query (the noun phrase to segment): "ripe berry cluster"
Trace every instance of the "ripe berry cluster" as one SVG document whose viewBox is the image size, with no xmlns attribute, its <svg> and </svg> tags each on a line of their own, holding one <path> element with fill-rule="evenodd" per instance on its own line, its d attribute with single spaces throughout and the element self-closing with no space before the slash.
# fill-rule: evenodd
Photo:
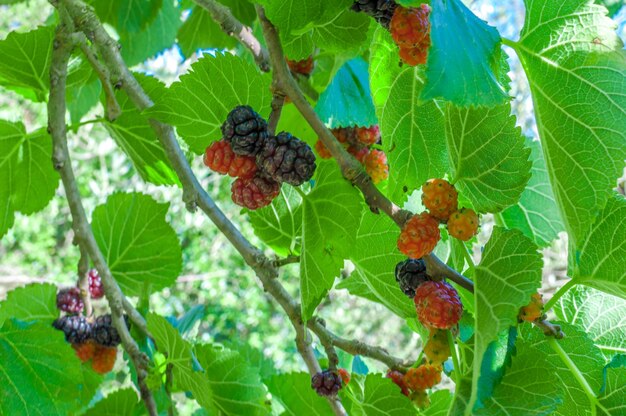
<svg viewBox="0 0 626 416">
<path fill-rule="evenodd" d="M 82 362 L 92 360 L 91 364 L 94 371 L 103 374 L 109 372 L 114 366 L 117 354 L 117 347 L 121 342 L 119 334 L 112 324 L 111 314 L 102 315 L 94 318 L 83 316 L 84 304 L 79 287 L 73 287 L 59 290 L 57 294 L 57 308 L 67 314 L 53 321 L 53 327 L 63 332 L 66 340 L 75 350 L 77 355 Z M 104 295 L 101 279 L 96 270 L 92 269 L 88 272 L 89 296 L 93 299 L 101 299 Z M 130 325 L 127 317 L 125 317 L 126 325 Z"/>
<path fill-rule="evenodd" d="M 380 143 L 380 130 L 378 125 L 367 127 L 345 127 L 332 129 L 332 133 L 348 152 L 354 156 L 365 168 L 375 184 L 379 183 L 387 179 L 389 174 L 389 169 L 386 154 L 381 150 L 373 149 L 372 146 Z M 332 157 L 331 153 L 319 139 L 314 146 L 320 158 L 328 159 Z"/>
<path fill-rule="evenodd" d="M 342 387 L 350 382 L 350 374 L 346 369 L 341 368 L 335 371 L 328 369 L 313 375 L 311 379 L 311 388 L 315 390 L 320 396 L 327 397 L 334 397 Z"/>
<path fill-rule="evenodd" d="M 429 17 L 431 10 L 430 6 L 426 4 L 422 4 L 416 8 L 407 8 L 400 6 L 396 7 L 390 22 L 390 31 L 393 38 L 399 49 L 399 55 L 403 62 L 409 65 L 414 66 L 426 63 L 428 51 L 431 43 L 430 34 L 430 26 Z"/>
<path fill-rule="evenodd" d="M 253 210 L 269 205 L 280 192 L 281 183 L 285 182 L 294 186 L 298 186 L 311 179 L 316 167 L 314 153 L 306 143 L 286 132 L 282 132 L 275 136 L 269 134 L 266 120 L 248 106 L 237 106 L 228 115 L 221 128 L 223 136 L 221 140 L 213 143 L 206 149 L 203 160 L 205 165 L 215 172 L 236 178 L 231 187 L 232 200 L 238 205 Z"/>
<path fill-rule="evenodd" d="M 403 228 L 398 241 L 398 249 L 410 258 L 418 259 L 431 253 L 441 238 L 439 228 L 440 223 L 446 224 L 448 232 L 451 236 L 464 241 L 471 239 L 477 233 L 479 222 L 478 216 L 472 209 L 464 208 L 458 209 L 458 194 L 453 185 L 443 179 L 430 179 L 422 185 L 422 203 L 429 211 L 417 214 L 410 218 Z"/>
</svg>

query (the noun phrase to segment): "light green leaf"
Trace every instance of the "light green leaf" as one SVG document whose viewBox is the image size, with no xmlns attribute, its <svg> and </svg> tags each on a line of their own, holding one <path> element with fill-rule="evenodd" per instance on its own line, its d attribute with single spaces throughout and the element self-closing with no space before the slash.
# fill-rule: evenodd
<svg viewBox="0 0 626 416">
<path fill-rule="evenodd" d="M 537 349 L 525 342 L 517 342 L 517 348 L 518 352 L 514 359 L 511 367 L 507 371 L 500 385 L 496 387 L 493 395 L 485 404 L 484 408 L 476 410 L 471 414 L 479 416 L 526 416 L 531 414 L 535 416 L 544 416 L 553 415 L 556 408 L 562 401 L 562 387 L 554 373 L 555 366 Z"/>
<path fill-rule="evenodd" d="M 540 142 L 526 138 L 526 144 L 531 150 L 531 158 L 533 165 L 531 171 L 531 177 L 517 204 L 508 208 L 497 215 L 497 219 L 504 227 L 519 229 L 525 235 L 532 240 L 541 248 L 550 244 L 557 236 L 559 231 L 564 231 L 564 227 L 555 201 L 546 166 L 541 150 Z"/>
<path fill-rule="evenodd" d="M 313 314 L 316 308 L 333 285 L 335 279 L 354 245 L 355 231 L 357 227 L 362 208 L 361 200 L 357 190 L 343 178 L 336 164 L 329 161 L 318 164 L 314 179 L 314 185 L 312 190 L 304 199 L 302 206 L 302 245 L 300 286 L 302 295 L 302 314 L 304 320 L 308 320 Z"/>
<path fill-rule="evenodd" d="M 105 126 L 116 142 L 129 157 L 143 180 L 158 185 L 180 185 L 179 180 L 169 161 L 167 156 L 147 118 L 140 113 L 124 92 L 117 92 L 116 97 L 122 111 L 121 115 L 113 122 L 105 121 Z M 142 86 L 144 90 L 153 100 L 158 102 L 166 92 L 165 86 L 155 78 L 139 74 L 134 74 Z"/>
<path fill-rule="evenodd" d="M 520 58 L 529 80 L 543 151 L 556 199 L 573 247 L 579 246 L 615 184 L 615 179 L 622 174 L 626 152 L 626 61 L 621 42 L 614 31 L 614 24 L 605 14 L 607 10 L 586 0 L 565 0 L 558 2 L 548 2 L 541 0 L 526 0 L 526 19 L 519 43 L 513 44 Z"/>
<path fill-rule="evenodd" d="M 4 57 L 0 62 L 0 85 L 21 93 L 25 90 L 30 93 L 21 95 L 39 102 L 45 101 L 49 87 L 49 72 L 52 47 L 52 42 L 54 35 L 54 28 L 46 26 L 26 33 L 10 32 L 6 38 L 0 42 L 0 56 Z"/>
<path fill-rule="evenodd" d="M 613 295 L 619 296 L 626 299 L 626 200 L 623 196 L 615 194 L 612 198 L 609 198 L 604 209 L 599 215 L 577 254 L 579 260 L 578 269 L 574 273 L 574 280 L 578 283 L 582 283 Z"/>
<path fill-rule="evenodd" d="M 199 49 L 207 49 L 211 48 L 224 49 L 229 49 L 233 48 L 237 45 L 237 41 L 224 32 L 213 19 L 209 12 L 199 6 L 195 6 L 191 11 L 191 15 L 187 19 L 180 27 L 177 38 L 183 56 L 190 57 L 193 53 Z"/>
<path fill-rule="evenodd" d="M 556 316 L 560 319 L 584 329 L 597 347 L 607 356 L 611 356 L 617 353 L 626 353 L 626 308 L 626 300 L 615 297 L 594 289 L 582 286 L 575 286 L 566 292 L 554 309 Z"/>
<path fill-rule="evenodd" d="M 531 164 L 528 159 L 531 151 L 524 146 L 524 139 L 521 135 L 520 129 L 515 126 L 515 118 L 510 115 L 510 103 L 489 108 L 472 108 L 462 109 L 449 104 L 446 111 L 446 129 L 451 175 L 461 194 L 470 201 L 475 209 L 480 212 L 497 212 L 513 204 L 517 203 L 530 177 Z"/>
<path fill-rule="evenodd" d="M 398 65 L 399 58 L 397 48 L 389 32 L 381 26 L 377 28 L 374 32 L 373 38 L 370 49 L 370 82 L 373 101 L 375 105 L 378 118 L 383 122 L 383 117 L 382 113 L 389 98 L 391 90 L 401 73 L 408 70 L 402 66 Z M 416 73 L 421 74 L 421 70 Z"/>
<path fill-rule="evenodd" d="M 330 18 L 336 16 L 341 12 L 349 8 L 353 0 L 337 0 L 333 1 L 321 0 L 309 0 L 305 1 L 295 0 L 262 0 L 258 2 L 263 5 L 267 16 L 272 23 L 277 26 L 280 32 L 292 34 L 304 33 L 313 26 L 318 23 L 323 23 Z"/>
<path fill-rule="evenodd" d="M 344 289 L 348 291 L 351 295 L 361 297 L 369 300 L 373 302 L 382 303 L 376 295 L 369 287 L 366 282 L 362 277 L 360 273 L 354 271 L 349 276 L 336 285 L 336 289 Z"/>
<path fill-rule="evenodd" d="M 612 416 L 622 415 L 626 410 L 626 402 L 623 400 L 626 395 L 626 356 L 621 355 L 616 357 L 605 367 L 605 381 L 602 392 L 599 397 L 599 404 L 607 411 L 603 412 Z"/>
<path fill-rule="evenodd" d="M 352 52 L 356 54 L 367 39 L 368 28 L 370 23 L 369 17 L 362 13 L 356 13 L 348 10 L 334 16 L 327 21 L 320 25 L 315 27 L 312 39 L 314 43 L 328 52 L 333 52 L 348 55 Z"/>
<path fill-rule="evenodd" d="M 121 416 L 129 416 L 133 415 L 136 408 L 139 403 L 139 398 L 136 391 L 129 387 L 123 389 L 119 389 L 109 394 L 97 403 L 84 414 L 86 416 L 108 416 L 112 415 Z"/>
<path fill-rule="evenodd" d="M 266 391 L 260 380 L 258 372 L 247 363 L 238 352 L 217 346 L 205 345 L 196 345 L 193 351 L 204 371 L 204 375 L 208 380 L 213 392 L 214 405 L 225 415 L 248 415 L 252 416 L 269 414 L 268 410 L 264 404 Z"/>
<path fill-rule="evenodd" d="M 32 284 L 22 287 L 17 288 L 9 292 L 6 299 L 0 303 L 0 327 L 5 320 L 12 318 L 25 322 L 32 321 L 42 321 L 45 323 L 50 323 L 59 316 L 59 312 L 56 307 L 56 299 L 57 287 L 52 284 L 44 283 L 46 284 Z"/>
<path fill-rule="evenodd" d="M 85 388 L 85 382 L 80 362 L 69 344 L 65 342 L 62 332 L 56 330 L 48 323 L 34 323 L 28 324 L 8 319 L 0 329 L 0 385 L 0 415 L 47 416 L 72 414 L 80 405 L 78 392 Z"/>
<path fill-rule="evenodd" d="M 447 416 L 452 402 L 453 396 L 449 390 L 444 389 L 436 391 L 429 395 L 429 399 L 431 403 L 429 407 L 425 409 L 420 412 L 420 416 Z"/>
<path fill-rule="evenodd" d="M 105 204 L 96 207 L 93 213 L 92 224 L 94 235 L 112 273 L 128 297 L 140 295 L 145 285 L 150 284 L 152 291 L 157 291 L 173 284 L 181 271 L 182 263 L 181 247 L 175 232 L 165 219 L 169 204 L 159 204 L 150 197 L 139 193 L 117 193 L 110 196 Z"/>
<path fill-rule="evenodd" d="M 261 75 L 255 66 L 238 57 L 227 54 L 213 57 L 207 55 L 192 65 L 189 73 L 181 76 L 180 81 L 173 84 L 158 104 L 146 112 L 150 116 L 156 117 L 177 127 L 177 131 L 196 154 L 201 154 L 211 142 L 221 139 L 220 127 L 230 111 L 238 105 L 251 105 L 261 116 L 268 116 L 270 111 L 271 95 L 269 87 L 270 77 Z"/>
<path fill-rule="evenodd" d="M 285 409 L 285 415 L 294 415 L 329 416 L 333 414 L 326 400 L 318 395 L 311 387 L 311 376 L 307 373 L 289 373 L 272 376 L 265 382 L 273 398 L 277 399 Z"/>
<path fill-rule="evenodd" d="M 542 258 L 534 244 L 518 230 L 506 230 L 499 227 L 495 227 L 489 241 L 485 246 L 480 264 L 475 267 L 475 352 L 473 380 L 472 404 L 477 395 L 478 381 L 484 353 L 491 342 L 497 339 L 499 333 L 516 324 L 519 308 L 529 303 L 530 297 L 541 286 L 542 268 Z"/>
<path fill-rule="evenodd" d="M 0 187 L 0 238 L 13 226 L 14 222 L 14 212 L 11 201 L 10 190 L 4 187 Z"/>
<path fill-rule="evenodd" d="M 300 245 L 302 225 L 302 214 L 301 207 L 302 199 L 299 193 L 292 186 L 282 186 L 280 195 L 267 207 L 254 211 L 249 212 L 250 222 L 256 235 L 279 255 L 284 256 L 300 253 Z"/>
<path fill-rule="evenodd" d="M 415 414 L 415 407 L 409 398 L 403 395 L 397 385 L 392 382 L 391 379 L 383 377 L 379 374 L 370 374 L 365 378 L 363 400 L 352 401 L 353 413 L 365 416 L 402 416 Z"/>
<path fill-rule="evenodd" d="M 284 34 L 279 33 L 286 58 L 292 60 L 302 60 L 307 58 L 313 54 L 315 47 L 313 40 L 313 30 L 297 36 L 292 36 L 282 33 Z"/>
<path fill-rule="evenodd" d="M 426 71 L 427 82 L 422 92 L 422 99 L 442 98 L 460 107 L 477 106 L 492 106 L 505 103 L 509 98 L 500 82 L 500 37 L 497 30 L 478 18 L 459 0 L 431 0 L 432 11 L 430 16 L 432 45 L 429 50 Z"/>
<path fill-rule="evenodd" d="M 401 291 L 395 280 L 394 273 L 396 264 L 406 259 L 397 249 L 398 228 L 386 215 L 376 215 L 366 212 L 361 219 L 356 238 L 356 243 L 350 251 L 350 258 L 357 268 L 349 279 L 359 279 L 378 300 L 383 305 L 402 318 L 415 317 L 415 308 L 412 301 Z"/>
<path fill-rule="evenodd" d="M 342 66 L 328 87 L 320 96 L 315 109 L 321 120 L 333 127 L 352 126 L 356 125 L 368 127 L 379 123 L 376 117 L 369 86 L 368 65 L 362 58 L 355 58 Z"/>
</svg>

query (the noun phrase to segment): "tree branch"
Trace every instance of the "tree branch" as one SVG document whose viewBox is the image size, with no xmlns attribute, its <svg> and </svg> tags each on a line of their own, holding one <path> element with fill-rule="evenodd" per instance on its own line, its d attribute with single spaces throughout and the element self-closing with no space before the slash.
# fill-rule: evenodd
<svg viewBox="0 0 626 416">
<path fill-rule="evenodd" d="M 359 162 L 349 154 L 319 118 L 309 103 L 303 95 L 298 85 L 292 76 L 286 62 L 277 31 L 270 21 L 266 18 L 263 8 L 257 5 L 257 11 L 268 48 L 271 63 L 278 85 L 291 100 L 338 163 L 345 179 L 361 190 L 367 204 L 373 213 L 385 212 L 401 229 L 411 216 L 410 212 L 401 209 L 383 195 L 373 183 Z M 424 257 L 430 275 L 448 278 L 473 293 L 473 283 L 468 279 L 453 269 L 449 267 L 434 255 L 430 254 Z"/>
<path fill-rule="evenodd" d="M 249 27 L 244 25 L 234 17 L 229 8 L 221 4 L 214 0 L 194 0 L 194 2 L 209 12 L 213 18 L 226 34 L 236 39 L 249 50 L 252 54 L 256 63 L 262 71 L 266 72 L 270 71 L 270 67 L 267 50 L 263 47 L 253 33 L 253 30 Z"/>
<path fill-rule="evenodd" d="M 54 167 L 59 173 L 61 177 L 72 216 L 76 241 L 89 255 L 94 262 L 101 275 L 106 297 L 111 310 L 113 324 L 120 336 L 123 346 L 137 370 L 137 376 L 142 398 L 150 415 L 156 416 L 158 412 L 152 394 L 145 383 L 147 359 L 131 336 L 124 319 L 122 305 L 123 293 L 112 276 L 104 258 L 96 242 L 86 215 L 75 180 L 67 145 L 65 116 L 66 112 L 66 91 L 67 69 L 69 58 L 74 46 L 66 23 L 60 23 L 54 41 L 50 74 L 50 93 L 48 105 L 48 127 L 53 140 L 53 161 Z"/>
<path fill-rule="evenodd" d="M 80 289 L 81 297 L 85 306 L 85 315 L 90 318 L 93 312 L 89 287 L 88 275 L 89 269 L 89 256 L 87 251 L 84 246 L 78 244 L 78 240 L 74 242 L 79 246 L 80 256 L 79 261 L 77 267 L 78 276 L 78 280 L 77 287 Z"/>
</svg>

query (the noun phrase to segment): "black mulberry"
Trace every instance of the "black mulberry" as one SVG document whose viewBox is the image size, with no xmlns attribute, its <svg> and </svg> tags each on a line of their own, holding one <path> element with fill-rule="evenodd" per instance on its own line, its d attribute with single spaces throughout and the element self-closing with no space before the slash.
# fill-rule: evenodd
<svg viewBox="0 0 626 416">
<path fill-rule="evenodd" d="M 367 14 L 373 18 L 384 27 L 388 29 L 394 12 L 397 5 L 393 0 L 356 0 L 351 9 L 357 12 L 362 12 Z"/>
<path fill-rule="evenodd" d="M 260 115 L 249 106 L 238 106 L 228 114 L 226 121 L 221 126 L 223 139 L 230 143 L 234 153 L 243 156 L 254 156 L 258 154 L 263 146 L 264 142 L 268 136 L 267 123 Z"/>
<path fill-rule="evenodd" d="M 342 386 L 342 380 L 339 374 L 330 370 L 326 370 L 312 376 L 311 382 L 311 386 L 318 394 L 318 395 L 326 397 L 335 396 Z"/>
<path fill-rule="evenodd" d="M 426 273 L 426 267 L 425 262 L 421 259 L 408 259 L 397 264 L 395 270 L 395 278 L 404 294 L 413 299 L 415 295 L 416 288 L 421 284 L 430 279 Z"/>
<path fill-rule="evenodd" d="M 53 327 L 64 332 L 66 341 L 73 344 L 81 344 L 89 340 L 92 336 L 93 327 L 84 316 L 67 316 L 57 319 L 53 323 Z"/>
<path fill-rule="evenodd" d="M 92 334 L 92 339 L 99 345 L 110 347 L 115 347 L 120 344 L 121 340 L 119 335 L 112 323 L 112 318 L 110 314 L 106 314 L 98 317 L 93 325 Z M 130 324 L 128 316 L 123 316 L 127 327 L 130 328 Z"/>
<path fill-rule="evenodd" d="M 308 144 L 286 132 L 282 132 L 275 136 L 269 137 L 265 142 L 263 149 L 257 156 L 257 165 L 269 176 L 275 180 L 281 182 L 285 182 L 294 186 L 298 186 L 311 179 L 314 173 L 316 166 L 314 153 Z"/>
</svg>

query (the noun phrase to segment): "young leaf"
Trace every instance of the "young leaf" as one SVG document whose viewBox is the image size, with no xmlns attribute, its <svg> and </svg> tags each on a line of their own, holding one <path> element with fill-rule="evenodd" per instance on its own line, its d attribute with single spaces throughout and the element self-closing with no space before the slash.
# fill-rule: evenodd
<svg viewBox="0 0 626 416">
<path fill-rule="evenodd" d="M 535 245 L 518 230 L 505 230 L 496 226 L 489 241 L 485 246 L 481 262 L 475 269 L 475 331 L 476 342 L 473 379 L 473 401 L 477 398 L 478 381 L 482 365 L 483 355 L 491 342 L 495 340 L 500 332 L 516 325 L 519 308 L 529 303 L 530 297 L 541 286 L 542 268 L 542 259 Z"/>
<path fill-rule="evenodd" d="M 626 104 L 624 67 L 626 59 L 621 50 L 623 45 L 614 31 L 614 23 L 605 15 L 606 9 L 585 0 L 566 0 L 556 3 L 539 0 L 525 0 L 527 13 L 519 43 L 513 45 L 519 55 L 529 80 L 543 151 L 555 194 L 572 246 L 580 246 L 597 213 L 615 185 L 615 178 L 621 176 L 626 156 Z"/>
<path fill-rule="evenodd" d="M 0 42 L 0 56 L 6 57 L 0 61 L 0 85 L 16 91 L 27 98 L 39 102 L 45 101 L 49 86 L 49 72 L 52 47 L 52 42 L 54 35 L 54 27 L 45 26 L 26 33 L 10 32 L 6 38 Z"/>
<path fill-rule="evenodd" d="M 311 387 L 311 376 L 307 373 L 287 373 L 273 376 L 266 381 L 269 390 L 273 397 L 279 401 L 285 409 L 285 414 L 296 415 L 302 415 L 329 416 L 333 414 L 326 400 L 318 395 Z"/>
<path fill-rule="evenodd" d="M 119 389 L 109 394 L 84 413 L 84 416 L 97 416 L 120 415 L 132 415 L 139 403 L 139 398 L 136 391 L 132 388 L 128 387 L 129 388 Z"/>
<path fill-rule="evenodd" d="M 105 126 L 115 141 L 129 157 L 143 180 L 158 185 L 180 185 L 180 182 L 167 157 L 164 150 L 149 123 L 147 118 L 140 113 L 124 92 L 117 92 L 116 97 L 122 111 L 121 115 L 113 122 L 106 121 Z M 166 92 L 165 86 L 155 78 L 139 74 L 134 74 L 148 95 L 154 100 L 159 101 Z"/>
<path fill-rule="evenodd" d="M 500 37 L 497 30 L 478 18 L 459 0 L 431 0 L 432 11 L 430 16 L 432 45 L 429 50 L 426 71 L 427 82 L 422 92 L 422 99 L 442 98 L 460 107 L 477 106 L 494 106 L 506 102 L 509 98 L 499 81 L 500 51 Z"/>
<path fill-rule="evenodd" d="M 342 176 L 335 163 L 331 162 L 324 162 L 319 164 L 314 178 L 315 184 L 312 190 L 304 199 L 302 206 L 303 221 L 302 226 L 301 273 L 302 311 L 303 319 L 307 321 L 313 314 L 315 309 L 333 285 L 335 279 L 354 245 L 355 232 L 361 212 L 362 207 L 357 190 L 353 187 Z"/>
<path fill-rule="evenodd" d="M 626 353 L 626 305 L 626 300 L 622 299 L 588 287 L 580 286 L 574 286 L 564 295 L 554 309 L 556 316 L 560 319 L 582 328 L 606 356 L 610 357 L 617 353 Z"/>
<path fill-rule="evenodd" d="M 449 104 L 446 111 L 446 130 L 451 173 L 454 182 L 463 196 L 469 200 L 478 212 L 497 212 L 513 204 L 517 203 L 530 177 L 531 164 L 528 159 L 531 151 L 524 146 L 524 139 L 521 135 L 520 129 L 515 126 L 515 117 L 510 115 L 511 109 L 510 103 L 489 108 L 472 108 L 462 109 Z"/>
<path fill-rule="evenodd" d="M 526 188 L 522 194 L 518 203 L 497 214 L 497 220 L 507 228 L 514 228 L 519 230 L 541 248 L 546 247 L 557 237 L 558 232 L 565 230 L 554 197 L 553 191 L 551 186 L 545 161 L 541 152 L 540 142 L 526 138 L 526 146 L 531 149 L 531 160 L 533 165 L 531 171 L 531 177 Z"/>
<path fill-rule="evenodd" d="M 315 109 L 321 120 L 328 123 L 333 127 L 351 126 L 355 125 L 368 127 L 379 123 L 376 117 L 369 86 L 368 67 L 367 63 L 360 57 L 347 62 L 338 72 L 330 85 L 320 96 Z"/>
<path fill-rule="evenodd" d="M 178 276 L 182 266 L 182 256 L 180 244 L 175 232 L 165 219 L 169 204 L 159 204 L 150 197 L 139 193 L 115 193 L 108 198 L 106 204 L 96 207 L 93 213 L 92 224 L 94 235 L 112 273 L 126 294 L 130 296 L 139 296 L 142 292 L 144 285 L 149 284 L 154 292 L 172 285 Z"/>
<path fill-rule="evenodd" d="M 214 57 L 207 55 L 192 65 L 189 73 L 181 76 L 180 81 L 173 84 L 160 102 L 146 112 L 148 116 L 155 117 L 176 126 L 178 132 L 196 154 L 202 154 L 210 143 L 220 139 L 222 134 L 220 128 L 230 111 L 238 105 L 249 105 L 265 117 L 270 111 L 271 95 L 269 87 L 269 77 L 261 75 L 255 66 L 236 56 L 219 54 Z"/>
<path fill-rule="evenodd" d="M 585 284 L 613 295 L 619 296 L 626 299 L 626 257 L 626 199 L 617 194 L 608 200 L 604 209 L 598 216 L 587 237 L 576 254 L 579 259 L 578 270 L 573 274 L 576 282 Z"/>
<path fill-rule="evenodd" d="M 197 50 L 214 48 L 221 49 L 232 49 L 237 45 L 237 41 L 224 32 L 213 19 L 209 12 L 199 6 L 195 6 L 186 20 L 179 29 L 177 39 L 183 55 L 188 58 Z"/>
<path fill-rule="evenodd" d="M 5 320 L 12 318 L 25 322 L 34 321 L 40 321 L 50 323 L 59 316 L 59 312 L 56 307 L 56 299 L 57 287 L 52 284 L 47 283 L 43 284 L 32 284 L 22 287 L 17 288 L 9 292 L 6 299 L 0 303 L 0 327 Z"/>
</svg>

